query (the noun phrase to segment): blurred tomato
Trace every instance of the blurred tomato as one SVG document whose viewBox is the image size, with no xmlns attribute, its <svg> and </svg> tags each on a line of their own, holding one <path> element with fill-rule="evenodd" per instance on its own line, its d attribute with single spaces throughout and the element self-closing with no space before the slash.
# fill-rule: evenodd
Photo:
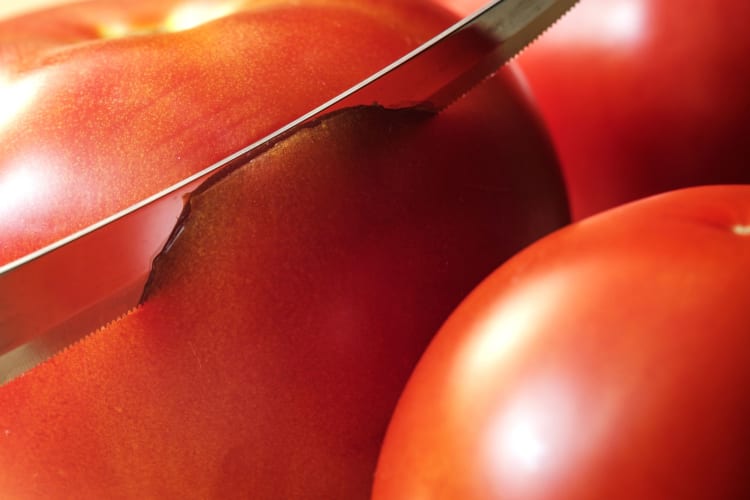
<svg viewBox="0 0 750 500">
<path fill-rule="evenodd" d="M 750 13 L 750 3 L 743 0 L 695 0 L 681 4 L 668 0 L 582 0 L 570 14 L 518 58 L 549 127 L 567 174 L 574 218 L 579 218 L 628 201 L 667 190 L 696 185 L 750 182 L 750 140 L 750 65 L 746 64 L 750 46 L 750 30 L 746 29 Z"/>
<path fill-rule="evenodd" d="M 74 0 L 26 0 L 23 2 L 0 2 L 0 19 L 22 14 L 52 6 L 60 5 L 76 1 Z"/>
<path fill-rule="evenodd" d="M 750 415 L 750 186 L 716 186 L 687 189 L 643 200 L 565 228 L 526 249 L 482 283 L 446 323 L 421 360 L 398 405 L 386 437 L 376 475 L 375 498 L 392 500 L 425 498 L 584 499 L 750 498 L 748 438 Z"/>
<path fill-rule="evenodd" d="M 383 436 L 399 396 L 416 363 L 439 326 L 461 300 L 487 273 L 527 244 L 567 222 L 564 188 L 551 150 L 511 77 L 503 72 L 436 116 L 365 108 L 342 113 L 299 132 L 193 197 L 183 232 L 156 264 L 149 299 L 139 308 L 0 389 L 0 499 L 50 499 L 62 490 L 75 499 L 144 498 L 367 499 Z"/>
</svg>

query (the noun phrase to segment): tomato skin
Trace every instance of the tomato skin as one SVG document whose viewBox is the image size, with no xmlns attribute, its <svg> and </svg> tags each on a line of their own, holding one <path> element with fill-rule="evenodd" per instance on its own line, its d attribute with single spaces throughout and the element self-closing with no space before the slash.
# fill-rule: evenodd
<svg viewBox="0 0 750 500">
<path fill-rule="evenodd" d="M 750 186 L 712 186 L 675 191 L 614 209 L 561 230 L 527 248 L 485 280 L 451 316 L 420 361 L 394 413 L 379 460 L 373 498 L 377 499 L 450 498 L 570 499 L 695 498 L 748 498 L 750 395 L 750 337 L 747 317 L 750 301 Z"/>
<path fill-rule="evenodd" d="M 632 200 L 677 188 L 709 184 L 750 184 L 750 169 L 746 163 L 750 153 L 750 119 L 750 67 L 746 62 L 750 39 L 746 21 L 750 16 L 750 4 L 741 0 L 696 0 L 677 8 L 671 0 L 583 0 L 547 34 L 529 47 L 518 58 L 556 145 L 567 177 L 574 219 L 579 219 Z"/>
<path fill-rule="evenodd" d="M 217 162 L 312 109 L 401 56 L 454 21 L 454 17 L 426 0 L 362 2 L 354 0 L 271 0 L 204 3 L 207 11 L 193 18 L 184 14 L 194 2 L 179 0 L 95 0 L 56 7 L 0 21 L 0 187 L 0 264 L 11 262 L 122 210 Z"/>
</svg>

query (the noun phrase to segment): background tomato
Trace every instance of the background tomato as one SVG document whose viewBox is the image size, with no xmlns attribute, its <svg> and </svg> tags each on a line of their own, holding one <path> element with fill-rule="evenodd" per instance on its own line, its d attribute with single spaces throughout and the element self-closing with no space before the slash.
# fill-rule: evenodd
<svg viewBox="0 0 750 500">
<path fill-rule="evenodd" d="M 672 0 L 582 0 L 570 14 L 518 58 L 548 126 L 567 177 L 574 218 L 580 218 L 628 201 L 675 188 L 706 184 L 750 183 L 750 119 L 750 65 L 746 64 L 750 46 L 750 32 L 746 26 L 750 15 L 750 3 L 740 0 L 696 0 L 676 6 Z"/>
<path fill-rule="evenodd" d="M 677 191 L 624 206 L 563 229 L 527 248 L 484 281 L 448 320 L 419 363 L 395 411 L 376 472 L 375 499 L 454 498 L 560 499 L 749 498 L 750 490 L 745 474 L 750 464 L 748 449 L 750 409 L 750 340 L 747 317 L 750 296 L 750 186 L 714 186 Z"/>
</svg>

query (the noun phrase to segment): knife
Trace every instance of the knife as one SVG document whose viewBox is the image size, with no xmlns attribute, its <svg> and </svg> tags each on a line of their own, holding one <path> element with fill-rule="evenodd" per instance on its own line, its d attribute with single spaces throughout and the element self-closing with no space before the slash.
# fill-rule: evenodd
<svg viewBox="0 0 750 500">
<path fill-rule="evenodd" d="M 141 302 L 154 260 L 171 241 L 189 194 L 218 172 L 241 164 L 297 129 L 333 111 L 354 106 L 376 104 L 390 108 L 416 107 L 439 111 L 461 96 L 512 58 L 571 8 L 579 0 L 494 0 L 395 62 L 341 94 L 249 146 L 160 192 L 91 226 L 0 268 L 0 385 L 22 374 L 78 340 L 122 316 Z"/>
</svg>

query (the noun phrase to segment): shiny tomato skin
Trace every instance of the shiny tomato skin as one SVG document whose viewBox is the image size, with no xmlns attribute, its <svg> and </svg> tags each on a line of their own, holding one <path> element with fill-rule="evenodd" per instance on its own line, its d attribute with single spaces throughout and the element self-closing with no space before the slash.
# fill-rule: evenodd
<svg viewBox="0 0 750 500">
<path fill-rule="evenodd" d="M 750 186 L 712 186 L 680 190 L 625 205 L 560 230 L 527 248 L 485 280 L 451 316 L 421 359 L 395 411 L 377 466 L 374 499 L 458 498 L 467 499 L 665 499 L 748 498 L 750 395 L 750 329 L 747 317 L 750 306 Z"/>
<path fill-rule="evenodd" d="M 638 198 L 678 188 L 708 184 L 750 183 L 750 141 L 746 140 L 750 132 L 750 67 L 747 63 L 750 41 L 747 21 L 750 17 L 750 3 L 740 0 L 695 0 L 678 6 L 671 0 L 582 0 L 566 17 L 518 57 L 556 145 L 568 180 L 573 213 L 575 220 Z"/>
<path fill-rule="evenodd" d="M 455 17 L 427 0 L 362 2 L 355 0 L 276 0 L 191 2 L 186 0 L 92 0 L 35 11 L 22 16 L 0 20 L 0 242 L 0 265 L 6 264 L 130 206 L 213 164 L 296 118 L 395 60 L 453 22 Z"/>
</svg>

